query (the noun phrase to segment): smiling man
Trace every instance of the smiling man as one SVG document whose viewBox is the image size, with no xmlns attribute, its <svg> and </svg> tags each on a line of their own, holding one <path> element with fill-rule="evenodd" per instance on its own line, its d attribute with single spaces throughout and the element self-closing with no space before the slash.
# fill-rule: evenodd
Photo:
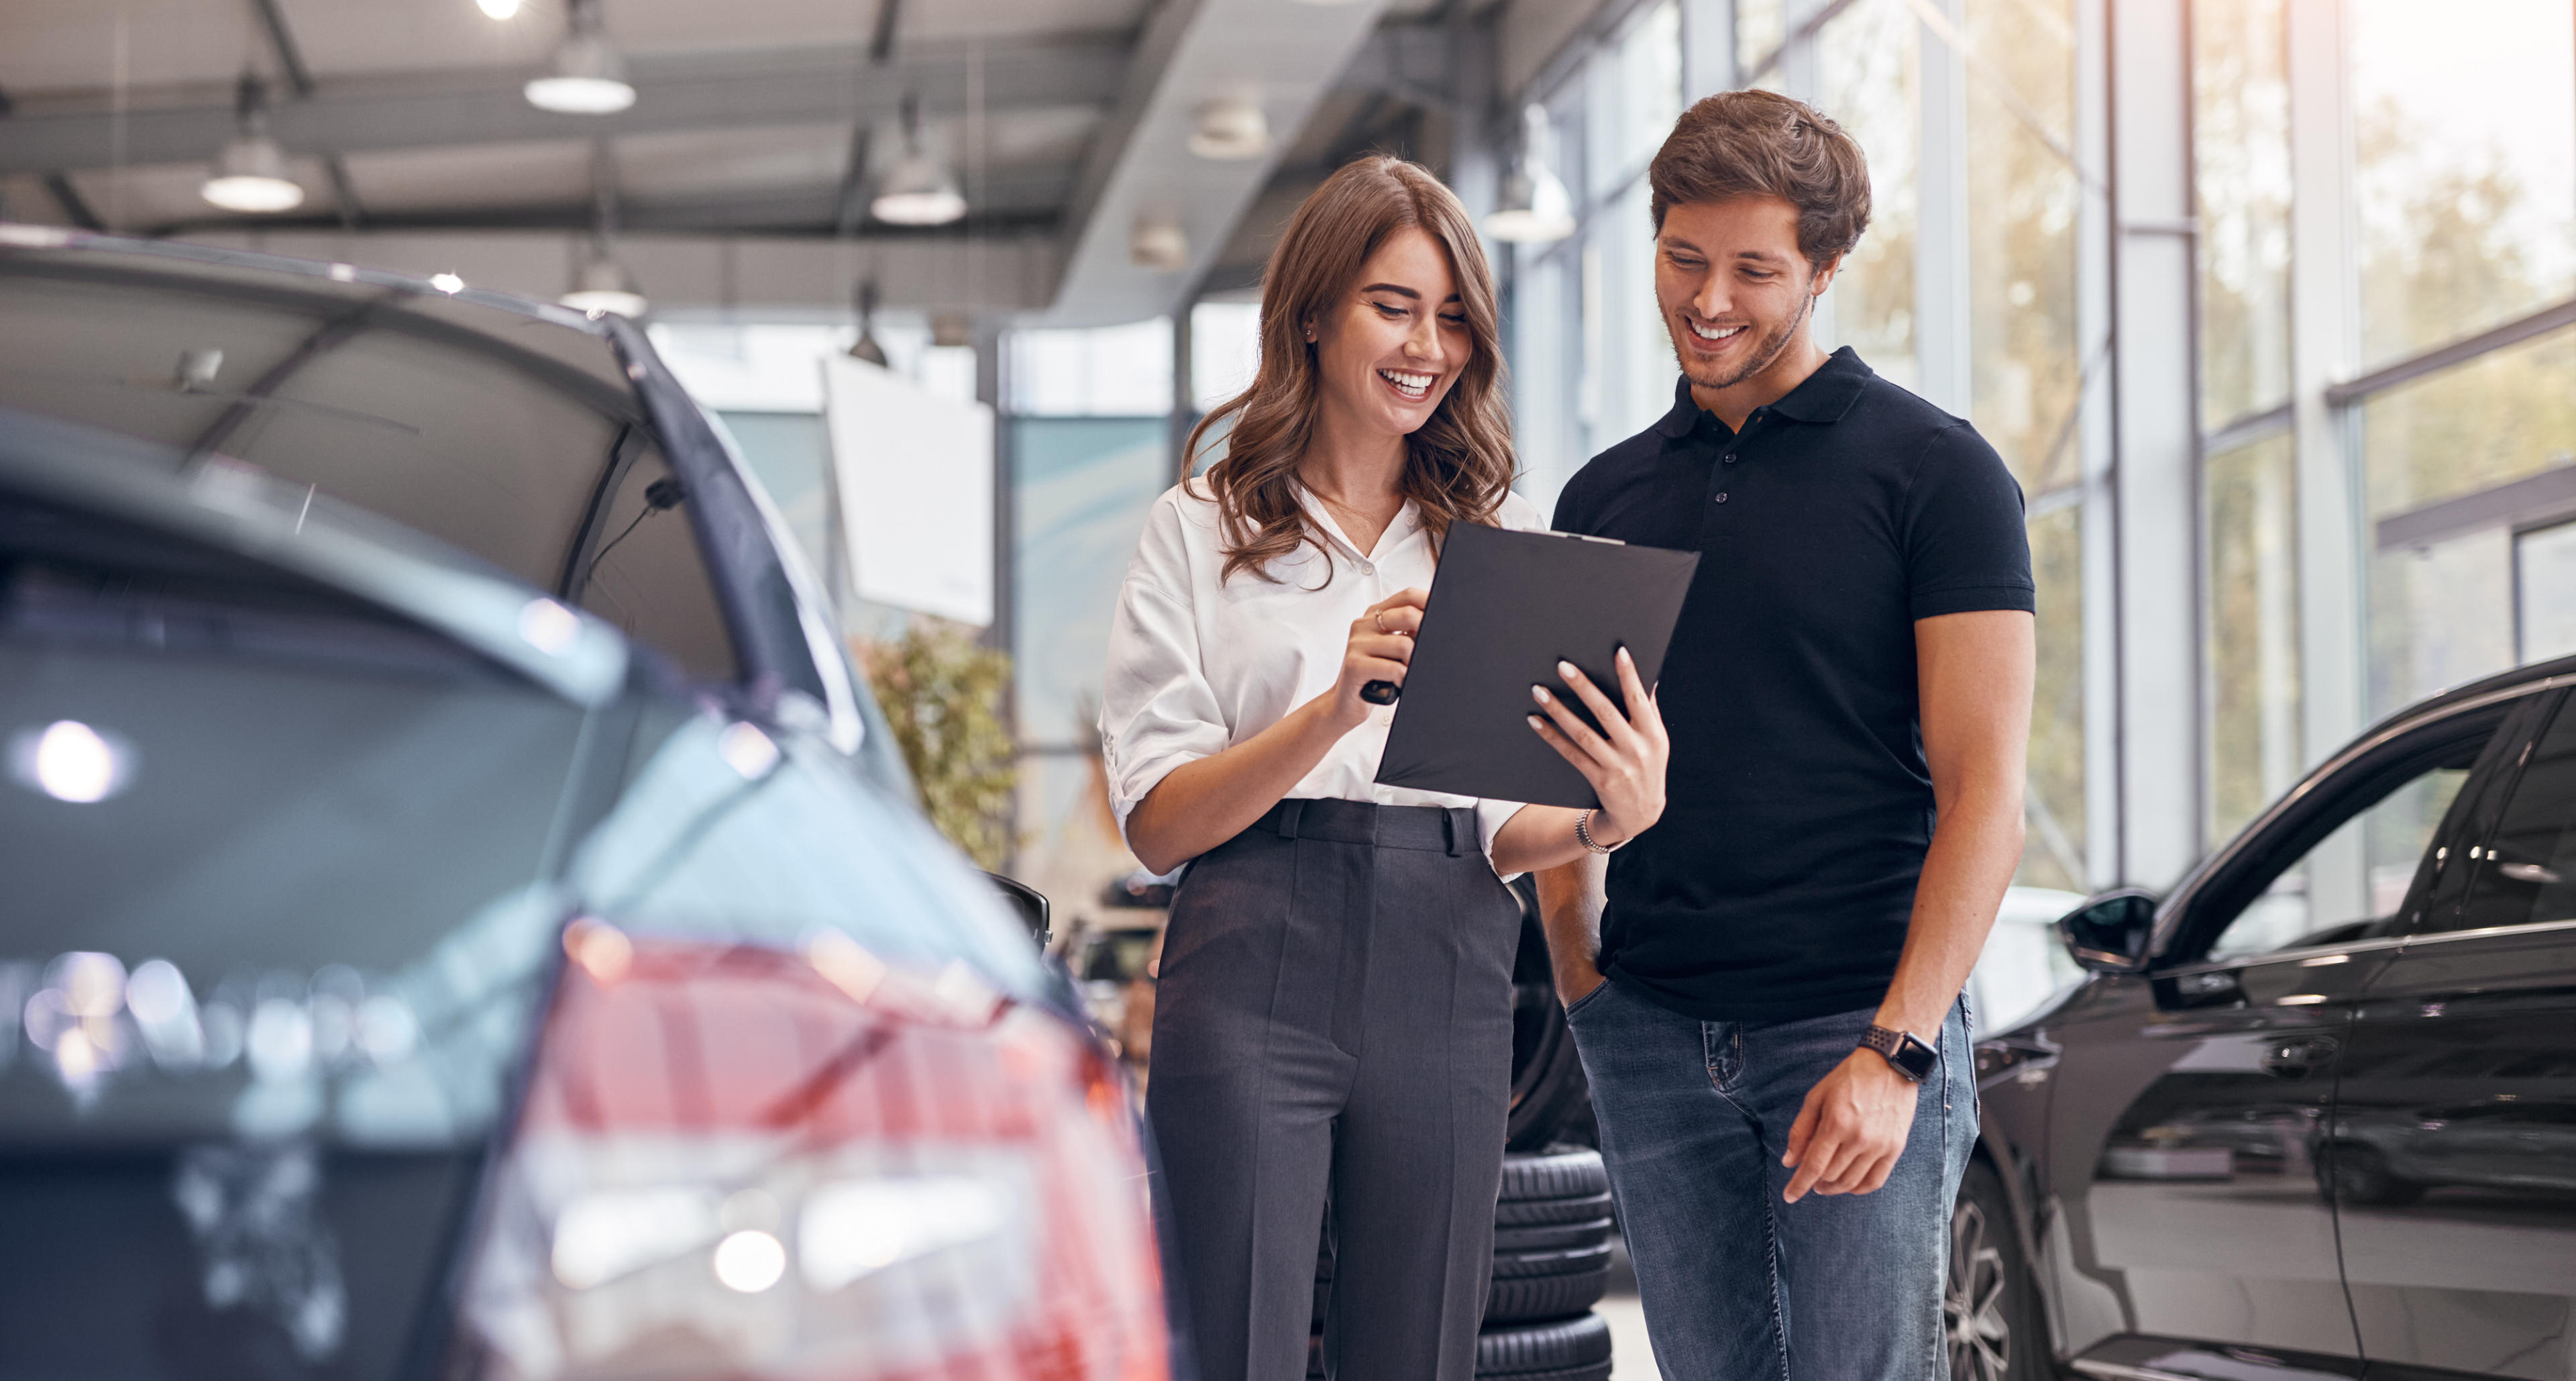
<svg viewBox="0 0 2576 1381">
<path fill-rule="evenodd" d="M 2018 860 L 2033 667 L 2033 588 L 2018 485 L 1975 429 L 1875 375 L 1848 347 L 1828 355 L 1812 337 L 1814 309 L 1867 223 L 1870 190 L 1862 150 L 1803 103 L 1760 90 L 1704 99 L 1685 114 L 1651 165 L 1657 298 L 1682 368 L 1670 414 L 1591 461 L 1563 490 L 1557 529 L 1703 553 L 1657 695 L 1671 736 L 1666 813 L 1606 862 L 1597 856 L 1540 878 L 1559 989 L 1582 1054 L 1658 1363 L 1668 1381 L 1929 1381 L 1945 1375 L 1943 1294 L 1950 1209 L 1976 1135 L 1977 1102 L 1962 989 Z"/>
</svg>

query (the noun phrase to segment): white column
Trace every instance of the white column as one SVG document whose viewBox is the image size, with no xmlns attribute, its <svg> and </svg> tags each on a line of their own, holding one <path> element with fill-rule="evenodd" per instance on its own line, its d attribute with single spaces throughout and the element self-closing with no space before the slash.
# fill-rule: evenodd
<svg viewBox="0 0 2576 1381">
<path fill-rule="evenodd" d="M 2287 8 L 2292 179 L 2291 256 L 2292 404 L 2295 427 L 2303 760 L 2311 765 L 2322 761 L 2359 733 L 2367 721 L 2366 598 L 2370 557 L 2350 418 L 2329 404 L 2323 390 L 2354 370 L 2358 337 L 2357 288 L 2350 216 L 2351 124 L 2347 115 L 2341 5 L 2299 0 Z M 2316 857 L 2310 878 L 2312 915 L 2368 915 L 2360 839 L 2330 840 Z"/>
<path fill-rule="evenodd" d="M 1681 0 L 1680 12 L 1683 47 L 1683 99 L 1685 107 L 1705 97 L 1735 88 L 1739 85 L 1735 48 L 1735 0 Z"/>
<path fill-rule="evenodd" d="M 2201 789 L 2196 406 L 2193 385 L 2193 254 L 2188 47 L 2184 8 L 2159 0 L 2110 0 L 2109 50 L 2115 61 L 2111 81 L 2113 371 L 2120 699 L 2120 870 L 2125 880 L 2160 889 L 2174 883 L 2198 857 Z"/>
<path fill-rule="evenodd" d="M 2124 881 L 2120 826 L 2122 806 L 2120 745 L 2119 620 L 2112 380 L 2107 347 L 2111 339 L 2111 211 L 2108 186 L 2079 182 L 2077 269 L 2077 333 L 2085 381 L 2079 421 L 2081 502 L 2082 642 L 2087 886 L 2096 891 Z M 2108 170 L 2110 64 L 2107 0 L 2078 0 L 2074 7 L 2077 35 L 2074 133 L 2083 167 Z"/>
<path fill-rule="evenodd" d="M 1963 56 L 1928 26 L 1917 24 L 1918 90 L 1920 113 L 1915 311 L 1920 393 L 1926 400 L 1958 416 L 1968 416 L 1972 397 L 1967 175 L 1967 71 Z M 1962 0 L 1931 0 L 1957 34 L 1965 30 Z"/>
</svg>

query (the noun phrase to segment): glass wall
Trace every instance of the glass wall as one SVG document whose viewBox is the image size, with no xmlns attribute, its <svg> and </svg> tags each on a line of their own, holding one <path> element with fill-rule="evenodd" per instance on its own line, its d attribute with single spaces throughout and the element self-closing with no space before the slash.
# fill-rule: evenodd
<svg viewBox="0 0 2576 1381">
<path fill-rule="evenodd" d="M 1857 0 L 1838 6 L 1740 0 L 1732 7 L 1737 63 L 1752 83 L 1808 100 L 1860 142 L 1871 164 L 1871 224 L 1818 308 L 1819 341 L 1853 347 L 1878 374 L 1914 389 L 1933 350 L 1970 396 L 1954 400 L 2006 458 L 2025 489 L 2039 590 L 2039 705 L 2032 744 L 2025 882 L 2083 891 L 2092 881 L 2087 842 L 2080 405 L 2087 352 L 2079 341 L 2077 275 L 2081 182 L 2072 154 L 2077 128 L 2074 0 L 1957 0 L 1955 37 L 1975 51 L 1956 55 L 1907 0 Z M 1567 242 L 1517 250 L 1510 261 L 1516 411 L 1529 491 L 1543 503 L 1588 456 L 1649 424 L 1670 406 L 1674 374 L 1666 329 L 1653 307 L 1651 233 L 1642 171 L 1681 107 L 1678 4 L 1644 6 L 1540 99 L 1552 115 L 1556 165 L 1584 203 L 1581 231 Z M 1967 320 L 1927 321 L 1920 271 L 1929 254 L 1964 256 Z M 1966 212 L 1946 229 L 1921 224 L 1930 169 L 1951 181 L 1941 203 Z M 1969 76 L 1931 93 L 1922 68 L 1936 59 Z M 1956 101 L 1939 120 L 1946 146 L 1927 134 L 1926 100 Z"/>
<path fill-rule="evenodd" d="M 1861 145 L 1869 161 L 1872 218 L 1859 244 L 1846 259 L 1819 312 L 1819 340 L 1831 347 L 1850 346 L 1880 375 L 1907 388 L 1917 387 L 1916 279 L 1917 179 L 1921 126 L 1919 82 L 1920 24 L 1903 0 L 1858 0 L 1825 25 L 1816 45 L 1819 91 L 1789 93 L 1808 98 Z"/>
<path fill-rule="evenodd" d="M 1677 368 L 1654 294 L 1653 230 L 1646 167 L 1682 109 L 1678 0 L 1640 6 L 1555 89 L 1538 95 L 1549 117 L 1543 157 L 1578 200 L 1579 231 L 1562 242 L 1516 247 L 1508 260 L 1506 287 L 1516 430 L 1523 472 L 1518 488 L 1548 513 L 1563 482 L 1592 455 L 1652 424 L 1671 407 Z"/>
<path fill-rule="evenodd" d="M 2377 394 L 2360 403 L 2358 415 L 2371 537 L 2371 707 L 2383 714 L 2434 691 L 2550 653 L 2548 590 L 2522 585 L 2534 598 L 2518 601 L 2518 524 L 2531 514 L 2514 512 L 2512 488 L 2576 465 L 2576 331 L 2562 331 L 2498 350 Z M 2528 639 L 2518 626 L 2526 609 L 2539 626 Z M 2534 574 L 2550 569 L 2540 557 L 2530 565 Z"/>
<path fill-rule="evenodd" d="M 2197 0 L 2192 9 L 2195 189 L 2198 201 L 2201 395 L 2203 427 L 2213 430 L 2281 405 L 2290 393 L 2290 219 L 2291 191 L 2288 78 L 2284 0 Z"/>
<path fill-rule="evenodd" d="M 2347 0 L 2355 207 L 2360 253 L 2362 355 L 2365 366 L 2478 331 L 2567 296 L 2576 283 L 2576 11 L 2561 0 L 2480 0 L 2473 20 L 2410 0 Z"/>
<path fill-rule="evenodd" d="M 2301 770 L 2294 449 L 2290 432 L 2283 429 L 2206 458 L 2203 479 L 2205 567 L 2202 656 L 2208 679 L 2205 713 L 2205 842 L 2214 845 L 2230 837 L 2296 781 Z"/>
<path fill-rule="evenodd" d="M 1018 330 L 1006 339 L 1007 436 L 1012 483 L 1011 628 L 1020 777 L 1014 874 L 1056 901 L 1059 931 L 1069 933 L 1090 919 L 1106 886 L 1136 869 L 1110 811 L 1096 728 L 1109 631 L 1121 583 L 1150 505 L 1173 481 L 1174 344 L 1171 321 L 1162 318 L 1118 327 Z M 1212 388 L 1238 372 L 1250 378 L 1241 334 L 1254 320 L 1248 308 L 1230 306 L 1193 319 L 1193 373 L 1206 373 Z M 1196 332 L 1208 327 L 1204 353 Z"/>
</svg>

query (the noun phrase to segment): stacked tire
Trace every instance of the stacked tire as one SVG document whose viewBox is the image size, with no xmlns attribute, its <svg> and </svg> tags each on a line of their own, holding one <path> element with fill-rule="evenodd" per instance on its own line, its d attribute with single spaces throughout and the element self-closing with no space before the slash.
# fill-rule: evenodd
<svg viewBox="0 0 2576 1381">
<path fill-rule="evenodd" d="M 1611 1369 L 1611 1341 L 1607 1323 L 1590 1309 L 1606 1290 L 1614 1223 L 1607 1177 L 1598 1152 L 1586 1147 L 1554 1146 L 1541 1151 L 1507 1154 L 1496 1214 L 1494 1273 L 1477 1354 L 1476 1376 L 1501 1381 L 1606 1381 Z"/>
<path fill-rule="evenodd" d="M 1590 1310 L 1606 1290 L 1613 1218 L 1607 1178 L 1598 1152 L 1586 1147 L 1554 1146 L 1539 1152 L 1507 1154 L 1497 1206 L 1493 1277 L 1476 1355 L 1475 1376 L 1496 1381 L 1605 1381 L 1611 1370 L 1611 1336 L 1606 1321 Z M 1318 1261 L 1308 1373 L 1310 1381 L 1323 1379 L 1321 1336 L 1333 1265 L 1329 1240 Z"/>
</svg>

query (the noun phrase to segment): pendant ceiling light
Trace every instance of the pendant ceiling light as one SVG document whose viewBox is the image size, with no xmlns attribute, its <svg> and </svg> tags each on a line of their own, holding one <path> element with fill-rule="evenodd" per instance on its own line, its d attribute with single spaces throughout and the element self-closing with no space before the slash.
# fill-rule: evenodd
<svg viewBox="0 0 2576 1381">
<path fill-rule="evenodd" d="M 632 278 L 604 244 L 596 245 L 578 276 L 576 288 L 559 299 L 565 305 L 588 313 L 613 313 L 639 320 L 648 309 L 648 301 L 636 288 Z"/>
<path fill-rule="evenodd" d="M 882 346 L 873 335 L 873 316 L 878 302 L 878 286 L 872 278 L 860 282 L 854 295 L 860 330 L 858 337 L 847 353 L 851 358 L 881 367 L 887 366 L 888 358 Z"/>
<path fill-rule="evenodd" d="M 917 96 L 907 95 L 903 104 L 904 152 L 881 180 L 870 210 L 877 219 L 893 224 L 911 226 L 934 226 L 956 221 L 964 215 L 968 206 L 951 171 L 926 146 Z"/>
<path fill-rule="evenodd" d="M 221 209 L 244 213 L 273 214 L 293 209 L 304 201 L 304 190 L 289 175 L 284 151 L 267 132 L 266 86 L 255 73 L 244 72 L 237 89 L 236 136 L 224 147 L 200 192 L 203 199 Z"/>
<path fill-rule="evenodd" d="M 639 320 L 648 309 L 648 301 L 638 290 L 633 279 L 616 257 L 613 249 L 618 221 L 618 182 L 610 141 L 602 136 L 592 141 L 592 175 L 594 198 L 594 226 L 589 254 L 577 275 L 574 288 L 559 299 L 564 305 L 595 315 L 612 313 Z"/>
<path fill-rule="evenodd" d="M 578 114 L 609 114 L 629 108 L 637 96 L 627 77 L 623 59 L 602 33 L 597 0 L 570 0 L 566 37 L 555 52 L 548 72 L 526 83 L 524 97 L 535 107 L 552 112 Z"/>
<path fill-rule="evenodd" d="M 1496 209 L 1485 218 L 1484 229 L 1495 239 L 1511 243 L 1545 243 L 1565 239 L 1577 228 L 1568 189 L 1547 164 L 1540 150 L 1549 133 L 1545 113 L 1536 103 L 1525 109 L 1523 135 L 1514 165 L 1503 181 Z"/>
<path fill-rule="evenodd" d="M 1270 133 L 1262 106 L 1249 98 L 1238 96 L 1211 101 L 1200 108 L 1195 125 L 1187 140 L 1188 150 L 1194 155 L 1216 161 L 1237 161 L 1260 157 L 1270 149 Z"/>
</svg>

